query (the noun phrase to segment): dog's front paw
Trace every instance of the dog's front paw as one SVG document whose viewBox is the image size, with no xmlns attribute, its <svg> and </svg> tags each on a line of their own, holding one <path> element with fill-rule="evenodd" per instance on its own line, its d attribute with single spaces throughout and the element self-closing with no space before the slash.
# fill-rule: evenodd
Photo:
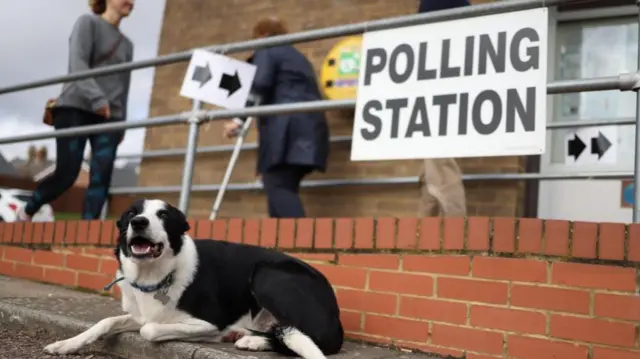
<svg viewBox="0 0 640 359">
<path fill-rule="evenodd" d="M 81 343 L 78 343 L 72 339 L 67 339 L 50 344 L 45 347 L 44 351 L 50 354 L 70 354 L 75 353 L 81 348 Z"/>
<path fill-rule="evenodd" d="M 155 324 L 153 323 L 146 323 L 140 330 L 140 334 L 145 340 L 153 342 L 153 341 L 157 341 L 159 338 L 159 334 Z"/>
<path fill-rule="evenodd" d="M 236 341 L 234 345 L 236 349 L 251 351 L 267 351 L 271 350 L 271 348 L 267 338 L 259 336 L 250 335 L 246 335 Z"/>
</svg>

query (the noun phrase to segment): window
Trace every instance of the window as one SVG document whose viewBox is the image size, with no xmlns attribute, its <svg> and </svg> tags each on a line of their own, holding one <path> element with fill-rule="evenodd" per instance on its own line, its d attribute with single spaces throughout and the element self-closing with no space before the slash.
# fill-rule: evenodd
<svg viewBox="0 0 640 359">
<path fill-rule="evenodd" d="M 559 24 L 556 51 L 556 80 L 571 80 L 585 78 L 612 76 L 635 71 L 638 65 L 638 21 L 634 18 L 613 20 L 580 22 Z M 623 93 L 614 89 L 613 91 L 590 92 L 556 95 L 554 101 L 554 113 L 552 121 L 607 120 L 635 119 L 636 97 L 633 92 Z M 552 131 L 551 162 L 559 164 L 564 163 L 564 138 L 567 130 L 562 129 Z M 622 126 L 618 133 L 621 141 L 627 143 L 626 137 L 634 141 L 632 126 Z M 625 146 L 620 146 L 618 158 L 623 155 Z"/>
</svg>

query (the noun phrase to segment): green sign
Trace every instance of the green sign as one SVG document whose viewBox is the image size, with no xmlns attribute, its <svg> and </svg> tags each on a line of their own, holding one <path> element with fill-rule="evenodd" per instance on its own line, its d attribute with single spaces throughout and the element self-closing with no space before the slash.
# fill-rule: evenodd
<svg viewBox="0 0 640 359">
<path fill-rule="evenodd" d="M 360 52 L 356 49 L 348 49 L 341 51 L 338 62 L 338 75 L 357 75 L 359 71 L 360 61 Z"/>
</svg>

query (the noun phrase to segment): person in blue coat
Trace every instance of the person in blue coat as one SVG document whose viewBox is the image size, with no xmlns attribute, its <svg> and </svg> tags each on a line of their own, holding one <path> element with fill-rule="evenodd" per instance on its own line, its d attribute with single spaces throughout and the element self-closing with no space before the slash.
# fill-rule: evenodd
<svg viewBox="0 0 640 359">
<path fill-rule="evenodd" d="M 259 118 L 257 122 L 259 141 L 257 167 L 257 174 L 261 179 L 266 193 L 269 216 L 276 218 L 296 218 L 305 217 L 305 211 L 299 195 L 300 184 L 303 178 L 314 171 L 326 171 L 329 149 L 329 129 L 324 113 L 320 112 L 312 113 L 297 113 L 263 116 Z M 252 89 L 252 93 L 260 98 L 260 105 L 282 104 L 322 100 L 313 67 L 304 55 L 291 45 L 284 45 L 260 49 L 254 52 L 249 61 L 257 67 Z M 274 17 L 258 21 L 253 30 L 253 38 L 258 38 L 281 35 L 287 32 L 282 22 Z M 237 118 L 225 124 L 224 135 L 229 138 L 236 135 L 244 120 Z"/>
</svg>

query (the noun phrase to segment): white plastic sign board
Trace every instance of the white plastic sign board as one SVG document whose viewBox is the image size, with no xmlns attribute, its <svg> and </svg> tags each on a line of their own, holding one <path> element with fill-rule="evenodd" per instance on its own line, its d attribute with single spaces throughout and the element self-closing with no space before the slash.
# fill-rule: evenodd
<svg viewBox="0 0 640 359">
<path fill-rule="evenodd" d="M 180 91 L 181 96 L 226 108 L 233 109 L 245 108 L 246 104 L 256 72 L 256 66 L 233 58 L 203 50 L 195 50 L 193 54 Z"/>
<path fill-rule="evenodd" d="M 597 126 L 595 127 L 576 128 L 567 132 L 564 138 L 564 152 L 565 164 L 574 166 L 593 165 L 601 164 L 612 165 L 617 164 L 618 140 L 618 126 Z"/>
<path fill-rule="evenodd" d="M 540 154 L 545 151 L 548 13 L 546 8 L 537 9 L 365 33 L 363 37 L 362 56 L 353 131 L 351 160 L 386 160 L 461 157 L 508 156 Z"/>
</svg>

